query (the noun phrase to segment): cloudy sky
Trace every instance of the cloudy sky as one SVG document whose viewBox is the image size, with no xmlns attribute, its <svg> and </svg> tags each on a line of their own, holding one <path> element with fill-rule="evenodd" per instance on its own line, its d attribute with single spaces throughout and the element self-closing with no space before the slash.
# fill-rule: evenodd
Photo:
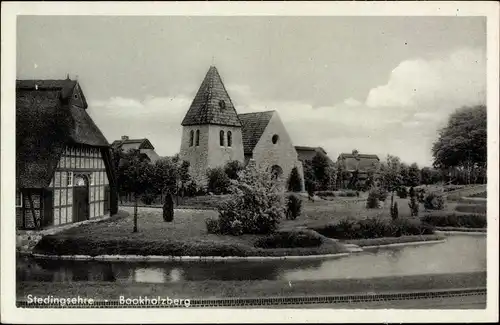
<svg viewBox="0 0 500 325">
<path fill-rule="evenodd" d="M 149 138 L 160 155 L 173 155 L 180 147 L 181 121 L 211 63 L 216 66 L 239 113 L 264 110 L 278 110 L 295 145 L 323 146 L 334 160 L 340 152 L 350 152 L 355 148 L 364 153 L 373 153 L 385 157 L 388 153 L 400 156 L 407 163 L 416 162 L 422 166 L 432 164 L 430 147 L 450 113 L 460 106 L 486 103 L 486 26 L 484 18 L 476 17 L 160 17 L 24 16 L 17 19 L 17 79 L 62 79 L 69 73 L 71 78 L 77 77 L 90 104 L 89 113 L 110 142 L 124 135 Z"/>
</svg>

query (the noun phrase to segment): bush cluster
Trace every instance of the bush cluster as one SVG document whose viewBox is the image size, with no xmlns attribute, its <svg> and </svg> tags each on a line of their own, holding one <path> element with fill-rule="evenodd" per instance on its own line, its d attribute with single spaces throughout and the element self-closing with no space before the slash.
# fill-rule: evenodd
<svg viewBox="0 0 500 325">
<path fill-rule="evenodd" d="M 354 197 L 359 196 L 359 192 L 358 192 L 354 190 L 347 190 L 343 191 L 338 191 L 336 195 L 336 196 L 341 197 Z"/>
<path fill-rule="evenodd" d="M 334 224 L 330 224 L 323 227 L 311 228 L 324 236 L 339 239 L 362 239 L 388 237 L 397 237 L 411 235 L 426 235 L 434 233 L 433 227 L 429 224 L 423 223 L 417 220 L 405 219 L 400 219 L 389 221 L 376 218 L 366 218 L 368 219 L 358 220 L 345 219 Z"/>
<path fill-rule="evenodd" d="M 267 249 L 272 248 L 286 248 L 309 247 L 318 247 L 323 243 L 324 237 L 314 231 L 310 230 L 293 230 L 291 231 L 281 231 L 265 237 L 258 239 L 254 244 L 255 247 Z"/>
<path fill-rule="evenodd" d="M 487 220 L 486 215 L 480 214 L 462 214 L 443 212 L 433 212 L 433 213 L 424 215 L 422 218 L 422 221 L 437 227 L 451 227 L 474 228 L 487 228 Z"/>
<path fill-rule="evenodd" d="M 441 193 L 435 192 L 431 192 L 425 196 L 424 201 L 424 205 L 425 209 L 432 210 L 440 210 L 444 209 L 445 201 L 444 197 Z"/>
<path fill-rule="evenodd" d="M 207 176 L 208 180 L 207 185 L 207 191 L 214 194 L 226 194 L 230 185 L 230 179 L 223 168 L 219 167 L 207 170 Z"/>
<path fill-rule="evenodd" d="M 253 168 L 248 168 L 241 173 L 238 180 L 232 180 L 229 189 L 231 195 L 218 206 L 219 215 L 217 227 L 213 226 L 211 222 L 207 224 L 207 231 L 211 232 L 215 230 L 222 234 L 240 235 L 243 234 L 268 234 L 276 230 L 280 220 L 284 218 L 285 214 L 285 204 L 282 189 L 279 188 L 277 183 L 271 179 L 269 173 L 258 171 Z"/>
<path fill-rule="evenodd" d="M 408 197 L 408 191 L 406 187 L 402 186 L 397 189 L 397 194 L 400 198 L 404 198 L 403 199 Z"/>
<path fill-rule="evenodd" d="M 322 191 L 316 191 L 315 194 L 320 197 L 336 197 L 336 195 L 335 191 L 329 190 L 326 190 Z"/>
</svg>

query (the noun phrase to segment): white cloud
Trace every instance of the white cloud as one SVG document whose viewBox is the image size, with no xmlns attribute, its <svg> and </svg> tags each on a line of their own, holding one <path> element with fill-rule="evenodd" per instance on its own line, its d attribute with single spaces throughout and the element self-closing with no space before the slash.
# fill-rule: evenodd
<svg viewBox="0 0 500 325">
<path fill-rule="evenodd" d="M 432 60 L 417 59 L 401 62 L 392 72 L 386 84 L 375 87 L 369 91 L 365 103 L 350 97 L 339 103 L 321 107 L 313 107 L 309 102 L 301 101 L 264 100 L 247 85 L 225 84 L 227 89 L 239 113 L 269 110 L 278 111 L 295 145 L 323 146 L 334 159 L 341 152 L 350 152 L 354 147 L 362 152 L 379 154 L 382 159 L 388 153 L 399 155 L 404 161 L 429 165 L 431 161 L 430 147 L 436 136 L 436 130 L 447 118 L 452 111 L 461 106 L 485 102 L 486 75 L 484 54 L 478 50 L 464 49 L 451 53 L 444 58 Z M 170 155 L 179 151 L 181 132 L 180 124 L 192 101 L 192 95 L 184 95 L 173 98 L 160 97 L 160 98 L 148 97 L 141 101 L 135 99 L 116 97 L 103 101 L 95 101 L 90 104 L 92 115 L 110 142 L 124 134 L 134 137 L 148 137 L 161 155 Z"/>
</svg>

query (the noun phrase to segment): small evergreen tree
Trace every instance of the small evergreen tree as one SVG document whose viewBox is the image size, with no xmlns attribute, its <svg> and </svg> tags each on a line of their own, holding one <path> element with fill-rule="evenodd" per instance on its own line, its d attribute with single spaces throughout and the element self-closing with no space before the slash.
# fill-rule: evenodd
<svg viewBox="0 0 500 325">
<path fill-rule="evenodd" d="M 391 216 L 392 220 L 397 220 L 398 218 L 398 206 L 397 202 L 394 202 L 394 204 L 391 208 Z"/>
<path fill-rule="evenodd" d="M 410 196 L 410 200 L 408 204 L 410 208 L 410 212 L 412 217 L 414 217 L 418 216 L 419 208 L 419 201 L 418 203 L 416 192 L 414 188 L 412 187 L 411 186 L 409 193 Z"/>
<path fill-rule="evenodd" d="M 298 171 L 297 167 L 294 167 L 291 172 L 290 175 L 288 182 L 288 190 L 294 192 L 298 192 L 302 191 L 302 185 L 301 178 Z"/>
</svg>

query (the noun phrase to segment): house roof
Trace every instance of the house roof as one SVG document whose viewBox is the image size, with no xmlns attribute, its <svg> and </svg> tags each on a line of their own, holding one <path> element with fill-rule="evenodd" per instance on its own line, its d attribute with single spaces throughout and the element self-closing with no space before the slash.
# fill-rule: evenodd
<svg viewBox="0 0 500 325">
<path fill-rule="evenodd" d="M 379 163 L 379 159 L 377 155 L 367 154 L 357 154 L 355 155 L 351 153 L 343 153 L 339 155 L 338 160 L 344 161 L 344 165 L 347 171 L 352 171 L 356 170 L 363 172 L 376 167 Z"/>
<path fill-rule="evenodd" d="M 109 147 L 108 142 L 93 121 L 84 108 L 77 107 L 70 105 L 69 99 L 78 83 L 72 80 L 64 80 L 16 81 L 16 168 L 17 186 L 24 188 L 42 188 L 48 186 L 52 177 L 55 168 L 66 145 L 71 144 L 79 144 L 102 147 Z"/>
<path fill-rule="evenodd" d="M 260 139 L 264 131 L 273 115 L 275 111 L 266 111 L 262 112 L 248 113 L 243 114 L 239 114 L 238 117 L 241 122 L 242 126 L 242 135 L 244 151 L 244 154 L 252 154 L 254 148 Z"/>
<path fill-rule="evenodd" d="M 111 145 L 114 149 L 120 147 L 123 151 L 127 151 L 131 149 L 135 149 L 134 150 L 146 148 L 154 149 L 154 148 L 150 141 L 146 138 L 141 138 L 143 139 L 132 139 L 122 140 L 124 139 L 119 140 L 115 140 Z"/>
<path fill-rule="evenodd" d="M 319 152 L 323 154 L 329 158 L 330 162 L 331 160 L 328 156 L 327 152 L 321 147 L 298 146 L 295 146 L 295 147 L 298 157 L 299 160 L 304 161 L 310 159 Z"/>
<path fill-rule="evenodd" d="M 211 66 L 208 71 L 190 107 L 181 124 L 184 126 L 190 125 L 211 124 L 233 126 L 241 126 L 239 119 L 233 104 L 227 92 L 216 67 Z"/>
</svg>

